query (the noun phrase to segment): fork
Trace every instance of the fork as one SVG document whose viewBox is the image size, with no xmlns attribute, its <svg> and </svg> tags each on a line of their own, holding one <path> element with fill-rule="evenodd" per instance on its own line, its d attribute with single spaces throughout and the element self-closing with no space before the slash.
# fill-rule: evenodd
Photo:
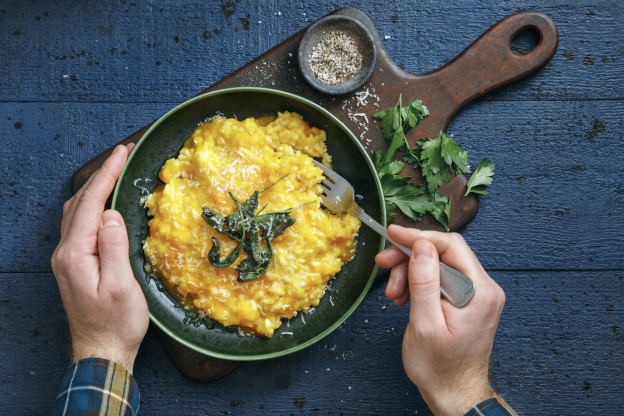
<svg viewBox="0 0 624 416">
<path fill-rule="evenodd" d="M 338 213 L 349 212 L 398 248 L 407 255 L 411 255 L 410 249 L 397 243 L 390 238 L 385 227 L 380 224 L 365 213 L 363 209 L 354 202 L 354 189 L 349 182 L 335 172 L 316 161 L 313 162 L 318 168 L 322 169 L 326 179 L 321 181 L 320 185 L 323 190 L 321 197 L 322 204 L 331 211 Z M 455 307 L 463 307 L 470 301 L 474 294 L 476 287 L 473 281 L 461 272 L 440 261 L 440 291 Z"/>
</svg>

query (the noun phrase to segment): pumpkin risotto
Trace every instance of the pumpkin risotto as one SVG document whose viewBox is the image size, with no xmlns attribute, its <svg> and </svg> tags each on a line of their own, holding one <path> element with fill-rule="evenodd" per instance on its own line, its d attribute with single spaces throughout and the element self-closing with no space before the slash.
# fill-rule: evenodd
<svg viewBox="0 0 624 416">
<path fill-rule="evenodd" d="M 200 312 L 227 326 L 235 325 L 269 337 L 282 325 L 281 318 L 290 318 L 319 304 L 329 280 L 354 256 L 356 249 L 355 238 L 361 222 L 349 214 L 334 215 L 320 208 L 322 170 L 314 166 L 311 157 L 320 158 L 329 166 L 331 159 L 327 152 L 325 131 L 310 127 L 297 113 L 284 112 L 270 118 L 262 117 L 240 121 L 218 117 L 199 126 L 186 141 L 177 159 L 168 159 L 158 175 L 165 185 L 158 188 L 147 199 L 150 235 L 144 242 L 143 249 L 152 271 L 188 305 L 192 304 Z M 258 207 L 268 204 L 263 212 L 281 211 L 314 200 L 319 202 L 304 206 L 289 214 L 297 221 L 272 242 L 276 261 L 263 277 L 244 283 L 237 282 L 236 266 L 249 255 L 245 251 L 230 267 L 214 268 L 207 259 L 213 236 L 221 242 L 221 252 L 224 257 L 237 246 L 236 242 L 212 228 L 202 217 L 202 207 L 207 206 L 227 216 L 237 209 L 229 192 L 243 202 L 256 191 L 264 189 L 286 175 L 288 175 L 260 195 Z"/>
</svg>

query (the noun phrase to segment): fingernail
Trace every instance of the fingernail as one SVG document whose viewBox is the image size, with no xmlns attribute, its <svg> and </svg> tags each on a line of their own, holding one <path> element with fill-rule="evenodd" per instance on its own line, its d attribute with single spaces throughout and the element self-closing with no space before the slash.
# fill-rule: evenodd
<svg viewBox="0 0 624 416">
<path fill-rule="evenodd" d="M 104 224 L 104 227 L 111 226 L 117 226 L 121 225 L 117 222 L 113 220 L 110 220 Z"/>
<path fill-rule="evenodd" d="M 423 240 L 418 240 L 414 246 L 412 252 L 412 256 L 413 260 L 418 261 L 430 261 L 432 258 L 431 248 L 427 242 Z"/>
<path fill-rule="evenodd" d="M 115 149 L 112 154 L 113 155 L 117 154 L 120 150 L 122 146 L 120 145 L 118 145 Z"/>
</svg>

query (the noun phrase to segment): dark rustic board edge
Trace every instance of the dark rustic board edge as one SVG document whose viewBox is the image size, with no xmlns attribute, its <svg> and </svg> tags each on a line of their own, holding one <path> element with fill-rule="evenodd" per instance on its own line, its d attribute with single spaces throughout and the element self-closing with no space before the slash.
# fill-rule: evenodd
<svg viewBox="0 0 624 416">
<path fill-rule="evenodd" d="M 445 132 L 453 117 L 458 111 L 472 101 L 499 87 L 521 78 L 541 68 L 553 57 L 558 45 L 558 34 L 556 26 L 547 16 L 536 12 L 519 12 L 503 19 L 492 27 L 449 63 L 438 69 L 426 74 L 416 75 L 405 72 L 394 63 L 388 54 L 375 27 L 369 17 L 359 10 L 347 8 L 337 10 L 327 15 L 342 14 L 355 17 L 372 30 L 378 50 L 378 66 L 380 70 L 384 67 L 407 85 L 413 81 L 431 80 L 438 89 L 438 93 L 450 95 L 451 89 L 457 89 L 458 85 L 448 86 L 443 84 L 444 77 L 454 73 L 461 73 L 466 70 L 470 59 L 480 45 L 487 44 L 496 32 L 513 26 L 513 33 L 504 33 L 509 44 L 517 33 L 529 27 L 535 27 L 541 35 L 540 40 L 535 49 L 526 55 L 530 58 L 538 58 L 528 61 L 520 57 L 511 59 L 523 59 L 530 64 L 527 68 L 503 79 L 494 80 L 485 86 L 479 85 L 468 92 L 464 91 L 449 101 L 451 110 L 446 115 L 442 113 L 436 118 L 431 118 L 426 122 L 437 122 L 435 127 L 429 127 L 429 135 L 415 135 L 416 130 L 425 130 L 427 123 L 408 135 L 414 143 L 419 137 L 432 136 L 437 130 Z M 209 382 L 219 379 L 240 366 L 241 362 L 229 361 L 212 358 L 196 352 L 175 341 L 156 328 L 156 332 L 160 341 L 177 368 L 188 378 L 197 382 Z M 294 49 L 305 28 L 199 94 L 235 85 L 234 80 L 238 75 L 251 70 L 261 62 L 285 49 L 286 44 Z M 76 193 L 112 152 L 114 146 L 84 164 L 72 177 L 72 192 Z M 475 217 L 478 210 L 478 198 L 471 194 L 471 203 L 462 204 L 461 223 L 451 222 L 450 229 L 455 230 L 468 223 Z M 458 188 L 463 190 L 467 181 L 465 175 L 456 175 L 451 182 L 443 187 L 446 194 L 457 193 Z M 119 144 L 137 143 L 153 122 L 123 140 Z M 388 274 L 388 270 L 382 270 L 377 276 Z M 467 85 L 461 81 L 462 90 Z M 453 213 L 453 218 L 457 218 L 457 213 Z M 538 57 L 537 52 L 542 52 Z"/>
</svg>

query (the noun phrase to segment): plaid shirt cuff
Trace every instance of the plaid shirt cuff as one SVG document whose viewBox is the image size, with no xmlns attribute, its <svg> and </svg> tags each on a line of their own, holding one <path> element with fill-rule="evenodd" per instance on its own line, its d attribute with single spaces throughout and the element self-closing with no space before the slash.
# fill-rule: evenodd
<svg viewBox="0 0 624 416">
<path fill-rule="evenodd" d="M 517 414 L 502 398 L 498 397 L 499 398 L 494 398 L 488 399 L 480 403 L 467 412 L 464 416 L 518 416 Z"/>
<path fill-rule="evenodd" d="M 122 366 L 112 361 L 99 358 L 86 358 L 73 363 L 69 368 L 61 386 L 61 392 L 57 397 L 53 416 L 99 416 L 110 415 L 137 416 L 139 408 L 139 392 L 138 385 L 130 373 Z"/>
</svg>

